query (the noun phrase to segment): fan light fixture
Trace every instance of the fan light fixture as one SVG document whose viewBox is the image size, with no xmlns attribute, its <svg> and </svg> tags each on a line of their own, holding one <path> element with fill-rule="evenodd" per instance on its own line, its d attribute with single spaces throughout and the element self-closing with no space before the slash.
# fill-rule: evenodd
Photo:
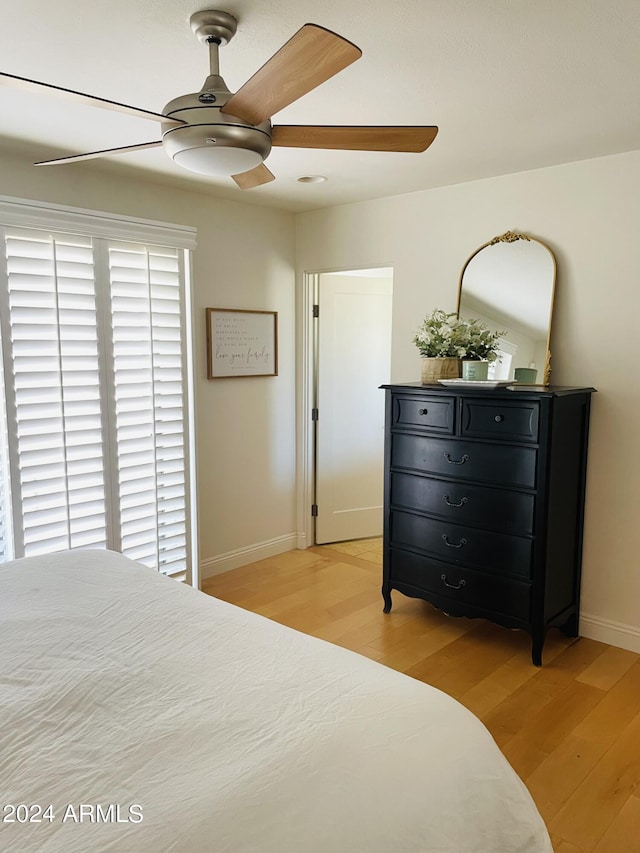
<svg viewBox="0 0 640 853">
<path fill-rule="evenodd" d="M 238 148 L 216 147 L 212 145 L 205 147 L 188 149 L 177 152 L 173 157 L 174 161 L 180 166 L 189 170 L 203 175 L 216 176 L 229 176 L 246 172 L 258 166 L 263 162 L 260 155 L 253 151 Z"/>
</svg>

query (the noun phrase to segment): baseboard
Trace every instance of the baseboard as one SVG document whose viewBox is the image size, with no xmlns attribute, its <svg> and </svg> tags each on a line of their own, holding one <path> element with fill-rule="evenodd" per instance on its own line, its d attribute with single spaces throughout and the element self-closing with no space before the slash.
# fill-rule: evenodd
<svg viewBox="0 0 640 853">
<path fill-rule="evenodd" d="M 304 550 L 309 547 L 313 546 L 313 540 L 311 536 L 306 532 L 299 532 L 296 537 L 297 542 L 296 549 Z"/>
<path fill-rule="evenodd" d="M 292 533 L 216 556 L 200 560 L 200 578 L 204 579 L 278 554 L 298 548 L 298 534 Z"/>
<path fill-rule="evenodd" d="M 592 639 L 634 652 L 640 653 L 640 628 L 606 619 L 581 612 L 580 617 L 580 635 Z"/>
</svg>

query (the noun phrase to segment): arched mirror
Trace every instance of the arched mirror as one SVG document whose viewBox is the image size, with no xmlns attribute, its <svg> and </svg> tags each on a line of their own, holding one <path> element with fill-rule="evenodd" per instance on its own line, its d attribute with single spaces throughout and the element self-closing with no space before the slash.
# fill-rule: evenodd
<svg viewBox="0 0 640 853">
<path fill-rule="evenodd" d="M 508 232 L 486 243 L 474 252 L 465 263 L 461 274 L 458 299 L 458 315 L 464 319 L 478 319 L 494 331 L 506 332 L 500 339 L 500 360 L 491 366 L 490 378 L 498 380 L 513 380 L 525 384 L 548 384 L 550 371 L 550 351 L 549 346 L 556 273 L 555 258 L 550 248 L 543 242 L 525 234 Z"/>
</svg>

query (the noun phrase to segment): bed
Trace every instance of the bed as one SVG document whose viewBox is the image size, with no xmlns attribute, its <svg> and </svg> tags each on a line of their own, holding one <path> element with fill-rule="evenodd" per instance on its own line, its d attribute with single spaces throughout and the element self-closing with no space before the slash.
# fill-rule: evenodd
<svg viewBox="0 0 640 853">
<path fill-rule="evenodd" d="M 403 851 L 449 851 L 453 853 L 549 853 L 552 849 L 544 824 L 528 792 L 479 720 L 461 705 L 439 691 L 356 654 L 292 630 L 166 578 L 112 551 L 80 550 L 18 560 L 0 567 L 0 730 L 1 850 L 46 853 L 112 851 L 128 853 L 399 853 Z"/>
</svg>

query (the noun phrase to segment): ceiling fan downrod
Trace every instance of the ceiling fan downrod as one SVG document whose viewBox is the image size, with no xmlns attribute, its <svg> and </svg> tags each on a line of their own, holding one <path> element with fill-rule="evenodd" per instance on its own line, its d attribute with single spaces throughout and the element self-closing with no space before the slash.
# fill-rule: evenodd
<svg viewBox="0 0 640 853">
<path fill-rule="evenodd" d="M 237 31 L 237 21 L 230 13 L 214 10 L 203 10 L 193 14 L 190 18 L 190 26 L 193 32 L 200 41 L 208 46 L 210 71 L 209 76 L 201 91 L 200 103 L 213 103 L 217 101 L 216 95 L 220 90 L 228 95 L 228 89 L 224 81 L 220 76 L 219 53 L 219 47 L 228 43 Z"/>
<path fill-rule="evenodd" d="M 209 54 L 210 76 L 219 76 L 219 50 L 220 42 L 218 38 L 213 36 L 208 39 L 209 50 Z"/>
</svg>

